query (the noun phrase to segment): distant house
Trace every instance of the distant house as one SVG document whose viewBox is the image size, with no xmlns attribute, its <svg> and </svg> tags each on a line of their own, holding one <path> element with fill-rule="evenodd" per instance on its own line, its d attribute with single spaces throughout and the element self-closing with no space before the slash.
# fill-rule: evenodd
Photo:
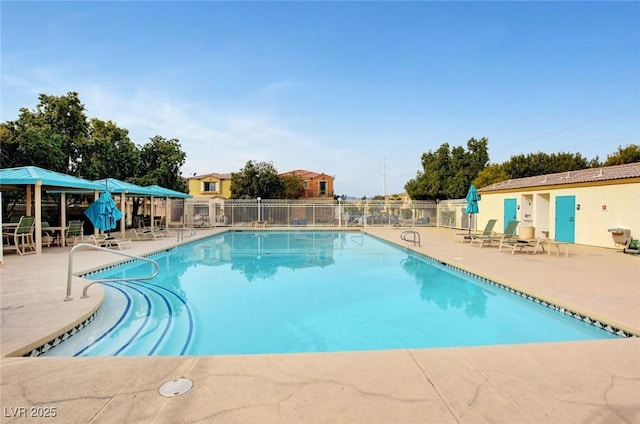
<svg viewBox="0 0 640 424">
<path fill-rule="evenodd" d="M 188 184 L 189 194 L 195 197 L 214 198 L 220 198 L 229 199 L 231 196 L 231 174 L 210 173 L 210 174 L 199 175 L 188 178 Z"/>
<path fill-rule="evenodd" d="M 319 173 L 306 170 L 296 170 L 278 174 L 281 176 L 294 176 L 302 179 L 304 192 L 302 198 L 307 198 L 311 199 L 316 198 L 333 198 L 334 194 L 334 182 L 335 178 L 324 173 Z"/>
<path fill-rule="evenodd" d="M 640 238 L 640 162 L 622 165 L 587 169 L 509 180 L 478 189 L 481 196 L 478 218 L 478 228 L 482 228 L 489 219 L 498 219 L 496 229 L 501 230 L 511 220 L 519 220 L 520 233 L 541 237 L 547 236 L 558 241 L 604 247 L 616 247 L 616 241 L 622 241 L 625 229 L 635 238 Z"/>
</svg>

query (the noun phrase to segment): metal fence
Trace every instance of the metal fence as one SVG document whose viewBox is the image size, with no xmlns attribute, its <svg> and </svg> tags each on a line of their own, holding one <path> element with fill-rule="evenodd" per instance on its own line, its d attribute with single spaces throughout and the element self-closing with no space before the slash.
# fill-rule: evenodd
<svg viewBox="0 0 640 424">
<path fill-rule="evenodd" d="M 330 226 L 347 227 L 392 226 L 415 227 L 436 226 L 467 229 L 470 221 L 465 211 L 467 200 L 429 201 L 336 201 L 276 200 L 266 199 L 244 200 L 210 199 L 195 198 L 185 201 L 183 222 L 190 226 L 199 227 L 234 226 L 253 226 L 258 224 L 281 227 L 323 227 Z"/>
</svg>

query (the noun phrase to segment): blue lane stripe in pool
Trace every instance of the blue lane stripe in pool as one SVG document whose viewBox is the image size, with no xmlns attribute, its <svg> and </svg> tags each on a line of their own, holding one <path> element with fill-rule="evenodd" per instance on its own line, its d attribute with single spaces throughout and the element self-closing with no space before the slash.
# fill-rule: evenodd
<svg viewBox="0 0 640 424">
<path fill-rule="evenodd" d="M 146 311 L 143 322 L 139 326 L 138 328 L 126 343 L 125 343 L 118 349 L 116 351 L 114 355 L 118 355 L 122 353 L 130 344 L 136 340 L 138 336 L 142 333 L 142 330 L 146 327 L 150 320 L 152 305 L 151 301 L 148 295 L 137 289 L 130 287 L 132 290 L 137 292 L 143 296 L 146 303 Z M 119 284 L 127 288 L 126 284 L 120 283 L 114 283 Z"/>
<path fill-rule="evenodd" d="M 140 285 L 148 285 L 156 287 L 160 289 L 168 292 L 177 298 L 177 299 L 184 307 L 187 312 L 188 318 L 188 325 L 187 336 L 182 348 L 180 351 L 180 355 L 184 355 L 190 345 L 194 330 L 194 323 L 193 314 L 187 302 L 183 298 L 173 291 L 163 287 L 150 283 L 133 282 Z"/>
<path fill-rule="evenodd" d="M 120 292 L 125 298 L 127 302 L 124 311 L 120 315 L 116 323 L 112 326 L 100 336 L 92 342 L 80 350 L 76 352 L 73 356 L 78 356 L 84 353 L 88 349 L 97 344 L 115 330 L 123 322 L 129 311 L 132 303 L 131 298 L 127 292 L 121 289 L 110 284 L 105 284 Z"/>
<path fill-rule="evenodd" d="M 179 302 L 184 306 L 188 316 L 189 323 L 187 331 L 187 336 L 182 348 L 180 351 L 180 355 L 184 354 L 188 348 L 193 334 L 193 326 L 194 326 L 192 313 L 187 302 L 175 292 L 166 288 L 150 283 L 143 283 L 135 281 L 132 281 L 133 284 L 144 286 L 152 286 L 162 290 L 166 291 L 176 297 Z M 149 355 L 153 355 L 169 331 L 173 317 L 173 312 L 170 303 L 166 297 L 156 290 L 152 289 L 149 289 L 160 295 L 168 308 L 169 321 L 165 327 L 161 337 L 149 353 Z"/>
<path fill-rule="evenodd" d="M 100 345 L 119 344 L 85 352 L 87 356 L 116 351 L 121 355 L 193 355 L 316 352 L 440 347 L 603 339 L 627 335 L 596 328 L 598 322 L 571 318 L 567 310 L 540 306 L 539 300 L 487 280 L 477 278 L 468 272 L 372 236 L 360 233 L 316 231 L 270 232 L 231 231 L 154 254 L 153 258 L 161 264 L 161 274 L 151 282 L 135 281 L 136 276 L 147 273 L 146 265 L 133 261 L 85 276 L 90 278 L 125 277 L 132 281 L 117 287 L 105 286 L 105 303 L 100 314 L 112 314 L 111 322 L 118 320 L 121 334 L 97 323 L 92 334 L 100 334 Z M 133 306 L 124 321 L 115 318 L 125 307 L 114 299 L 119 290 L 127 291 Z M 142 332 L 137 326 L 146 307 L 149 321 Z M 62 355 L 55 348 L 46 354 Z M 125 346 L 121 340 L 130 333 Z"/>
</svg>

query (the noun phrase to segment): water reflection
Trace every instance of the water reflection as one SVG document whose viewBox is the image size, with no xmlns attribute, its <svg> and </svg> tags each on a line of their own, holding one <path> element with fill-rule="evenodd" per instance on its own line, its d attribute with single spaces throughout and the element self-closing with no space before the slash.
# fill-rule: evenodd
<svg viewBox="0 0 640 424">
<path fill-rule="evenodd" d="M 463 309 L 466 316 L 473 318 L 485 318 L 489 292 L 479 286 L 441 269 L 415 256 L 409 256 L 401 261 L 402 268 L 409 274 L 413 275 L 420 287 L 420 296 L 422 300 L 435 304 L 442 310 L 446 310 L 450 308 Z"/>
<path fill-rule="evenodd" d="M 321 232 L 302 232 L 298 233 L 280 232 L 259 233 L 247 232 L 232 232 L 213 239 L 206 243 L 198 243 L 191 249 L 185 250 L 179 255 L 182 262 L 212 266 L 231 264 L 231 269 L 241 271 L 248 281 L 269 279 L 275 276 L 279 269 L 283 268 L 294 269 L 316 267 L 324 267 L 334 263 L 334 242 L 339 239 L 340 235 L 335 233 Z"/>
</svg>

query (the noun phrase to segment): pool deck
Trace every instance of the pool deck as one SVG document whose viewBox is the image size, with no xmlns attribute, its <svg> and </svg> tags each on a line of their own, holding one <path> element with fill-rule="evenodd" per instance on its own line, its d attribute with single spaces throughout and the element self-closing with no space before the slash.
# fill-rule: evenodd
<svg viewBox="0 0 640 424">
<path fill-rule="evenodd" d="M 640 422 L 640 337 L 596 341 L 455 348 L 326 353 L 230 356 L 64 358 L 27 358 L 11 356 L 42 344 L 63 329 L 70 329 L 94 311 L 103 297 L 99 285 L 90 286 L 88 299 L 80 299 L 83 280 L 73 277 L 73 301 L 64 302 L 69 248 L 45 248 L 44 254 L 24 256 L 5 254 L 1 274 L 1 422 L 184 423 L 200 422 L 269 423 L 636 423 Z M 442 261 L 602 321 L 631 333 L 640 334 L 640 257 L 623 254 L 618 250 L 571 245 L 568 257 L 499 252 L 495 247 L 480 248 L 454 240 L 459 230 L 436 228 L 419 228 L 423 246 L 415 247 L 399 238 L 403 228 L 365 228 L 367 232 Z M 75 256 L 75 272 L 90 270 L 121 259 L 107 252 L 81 249 Z M 176 397 L 161 397 L 157 391 L 162 383 L 182 376 L 194 381 L 191 391 Z M 134 242 L 124 253 L 140 255 L 176 245 L 175 237 L 162 240 Z M 196 237 L 204 237 L 226 229 L 199 230 Z M 53 412 L 54 418 L 30 417 Z"/>
</svg>

